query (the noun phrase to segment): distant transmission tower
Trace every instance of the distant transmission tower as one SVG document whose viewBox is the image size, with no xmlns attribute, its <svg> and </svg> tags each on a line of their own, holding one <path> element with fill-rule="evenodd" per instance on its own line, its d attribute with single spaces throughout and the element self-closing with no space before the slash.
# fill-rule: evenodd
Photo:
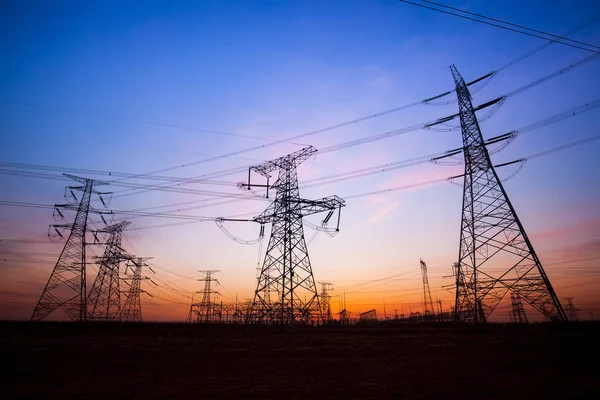
<svg viewBox="0 0 600 400">
<path fill-rule="evenodd" d="M 577 311 L 581 310 L 576 308 L 575 307 L 573 303 L 573 297 L 566 297 L 565 300 L 567 300 L 566 312 L 570 321 L 579 321 L 578 314 L 577 316 Z"/>
<path fill-rule="evenodd" d="M 332 283 L 324 282 L 318 282 L 322 288 L 320 298 L 321 311 L 323 318 L 325 322 L 330 322 L 332 319 L 332 315 L 330 303 L 330 297 L 328 291 L 333 289 Z"/>
<path fill-rule="evenodd" d="M 302 217 L 328 211 L 327 221 L 336 209 L 340 210 L 345 204 L 343 200 L 335 195 L 317 200 L 300 199 L 296 167 L 318 151 L 314 147 L 310 146 L 298 151 L 260 165 L 249 168 L 248 184 L 240 185 L 250 190 L 252 186 L 267 187 L 267 198 L 269 189 L 276 189 L 276 200 L 261 214 L 253 219 L 261 224 L 272 222 L 271 236 L 258 282 L 250 315 L 253 321 L 259 323 L 275 323 L 285 325 L 293 325 L 300 322 L 322 322 L 321 308 L 304 235 Z M 254 171 L 267 178 L 267 185 L 250 185 L 250 171 Z M 269 178 L 274 170 L 278 170 L 278 177 L 276 182 L 269 187 Z M 339 230 L 339 213 L 337 230 Z"/>
<path fill-rule="evenodd" d="M 198 306 L 197 317 L 197 322 L 214 322 L 218 320 L 216 303 L 213 299 L 215 295 L 220 295 L 220 293 L 211 289 L 212 282 L 219 284 L 219 280 L 212 278 L 212 274 L 220 271 L 218 270 L 204 270 L 199 272 L 206 274 L 204 278 L 198 280 L 205 282 L 204 290 L 201 292 L 203 296 L 201 301 Z"/>
<path fill-rule="evenodd" d="M 453 267 L 456 279 L 457 297 L 459 288 L 463 289 L 467 287 L 467 279 L 463 271 L 463 266 L 459 263 L 454 263 Z M 486 322 L 486 315 L 484 314 L 484 310 L 481 304 L 481 297 L 475 301 L 479 305 L 476 307 L 474 307 L 471 302 L 470 316 L 472 318 L 468 321 L 472 321 L 476 320 L 481 323 Z M 456 311 L 456 308 L 454 308 L 454 319 L 457 321 L 461 321 Z M 473 313 L 476 313 L 476 317 L 474 318 Z"/>
<path fill-rule="evenodd" d="M 515 293 L 511 293 L 511 298 L 512 318 L 512 322 L 517 323 L 529 323 L 520 297 Z"/>
<path fill-rule="evenodd" d="M 435 310 L 432 299 L 428 280 L 426 263 L 420 258 L 420 263 L 422 274 L 423 283 L 424 297 L 423 307 L 424 309 L 424 315 L 435 315 Z"/>
<path fill-rule="evenodd" d="M 51 225 L 59 236 L 63 236 L 58 229 L 71 229 L 69 236 L 36 306 L 31 317 L 31 321 L 37 321 L 42 320 L 60 307 L 72 321 L 85 321 L 87 316 L 86 301 L 86 236 L 91 197 L 93 192 L 101 196 L 101 193 L 94 190 L 95 186 L 103 185 L 107 183 L 65 174 L 64 175 L 82 184 L 82 186 L 70 186 L 66 188 L 76 201 L 75 191 L 82 191 L 81 200 L 75 203 L 55 205 L 55 211 L 61 218 L 63 215 L 60 209 L 75 210 L 76 214 L 73 224 Z"/>
<path fill-rule="evenodd" d="M 509 291 L 513 292 L 551 320 L 558 321 L 566 321 L 567 317 L 553 288 L 497 175 L 484 142 L 471 100 L 471 96 L 467 85 L 455 67 L 450 66 L 455 81 L 463 140 L 463 147 L 465 167 L 461 233 L 459 251 L 455 309 L 455 317 L 457 321 L 476 323 L 481 322 L 490 315 Z"/>
<path fill-rule="evenodd" d="M 130 256 L 125 253 L 121 246 L 123 230 L 131 223 L 127 221 L 124 221 L 107 227 L 97 232 L 109 233 L 109 237 L 103 254 L 98 260 L 99 269 L 92 287 L 89 292 L 87 300 L 88 306 L 88 320 L 94 320 L 111 321 L 120 319 L 121 314 L 120 303 L 120 283 L 119 268 L 121 262 L 131 258 Z"/>
<path fill-rule="evenodd" d="M 127 266 L 126 273 L 127 276 L 127 269 L 132 268 L 133 270 L 133 275 L 122 278 L 124 282 L 131 281 L 128 292 L 127 290 L 125 303 L 123 308 L 121 318 L 123 321 L 134 322 L 142 322 L 141 293 L 145 293 L 151 297 L 154 297 L 141 288 L 141 280 L 151 280 L 146 276 L 142 276 L 142 267 L 148 267 L 153 273 L 154 271 L 144 262 L 152 257 L 138 257 L 129 261 L 135 266 L 132 267 L 128 262 Z"/>
</svg>

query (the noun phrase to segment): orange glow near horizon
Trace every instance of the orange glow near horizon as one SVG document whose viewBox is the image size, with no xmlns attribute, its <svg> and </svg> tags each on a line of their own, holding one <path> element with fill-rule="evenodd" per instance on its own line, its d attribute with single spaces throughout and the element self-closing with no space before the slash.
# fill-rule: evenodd
<svg viewBox="0 0 600 400">
<path fill-rule="evenodd" d="M 546 272 L 560 298 L 573 297 L 583 319 L 591 318 L 600 311 L 597 291 L 598 271 L 597 267 L 600 259 L 600 246 L 596 243 L 572 247 L 554 247 L 575 231 L 584 232 L 598 229 L 598 221 L 587 221 L 579 225 L 545 232 L 531 234 L 540 247 L 553 249 L 540 255 Z M 416 261 L 413 268 L 387 276 L 339 280 L 329 280 L 333 285 L 333 290 L 329 292 L 332 313 L 336 319 L 344 304 L 354 320 L 363 312 L 375 309 L 379 319 L 390 318 L 403 314 L 407 317 L 412 313 L 423 313 L 423 293 L 421 273 Z M 26 268 L 27 262 L 25 257 L 20 263 L 12 263 L 7 259 L 0 275 L 2 286 L 0 301 L 4 305 L 0 311 L 0 319 L 27 320 L 54 265 L 51 254 L 60 247 L 52 246 L 53 252 L 48 251 L 49 246 L 33 244 L 22 247 L 15 254 L 31 253 L 31 257 L 45 257 L 45 261 L 35 261 Z M 177 276 L 155 268 L 160 276 L 152 278 L 165 285 L 158 291 L 149 286 L 145 287 L 154 297 L 142 295 L 143 315 L 146 321 L 182 321 L 186 319 L 191 301 L 190 294 L 202 290 L 200 282 L 194 282 L 190 276 Z M 438 312 L 440 299 L 443 312 L 449 312 L 454 305 L 454 283 L 449 265 L 438 265 L 428 262 L 429 280 L 436 313 Z M 234 303 L 236 294 L 240 303 L 253 297 L 253 287 L 233 286 L 221 279 L 222 285 L 214 288 L 222 293 L 216 300 L 225 303 Z M 505 301 L 494 314 L 492 320 L 507 321 L 509 308 Z M 319 276 L 321 265 L 313 265 L 314 275 Z M 535 312 L 531 311 L 529 320 L 536 321 Z M 88 288 L 93 280 L 94 274 L 88 276 Z M 174 265 L 173 271 L 181 271 Z M 94 271 L 96 266 L 91 266 L 89 270 Z M 343 278 L 353 278 L 349 275 Z"/>
</svg>

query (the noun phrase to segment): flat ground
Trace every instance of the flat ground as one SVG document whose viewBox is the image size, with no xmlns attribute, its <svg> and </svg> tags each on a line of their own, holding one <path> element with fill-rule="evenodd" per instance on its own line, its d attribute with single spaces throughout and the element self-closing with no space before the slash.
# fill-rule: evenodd
<svg viewBox="0 0 600 400">
<path fill-rule="evenodd" d="M 367 327 L 298 328 L 294 330 L 237 326 L 215 326 L 182 324 L 84 325 L 64 323 L 45 323 L 39 324 L 0 322 L 0 348 L 3 365 L 1 398 L 171 399 L 358 399 L 410 398 L 417 399 L 600 399 L 600 371 L 598 367 L 600 323 L 534 324 L 526 326 L 494 325 L 475 327 L 444 325 L 406 325 Z"/>
</svg>

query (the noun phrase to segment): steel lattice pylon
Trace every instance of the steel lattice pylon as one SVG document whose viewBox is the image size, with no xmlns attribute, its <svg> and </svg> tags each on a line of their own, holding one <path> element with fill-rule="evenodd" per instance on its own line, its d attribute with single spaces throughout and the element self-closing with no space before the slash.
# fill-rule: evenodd
<svg viewBox="0 0 600 400">
<path fill-rule="evenodd" d="M 84 185 L 67 187 L 73 195 L 75 190 L 83 192 L 80 202 L 73 204 L 55 205 L 57 212 L 62 216 L 58 208 L 63 208 L 77 211 L 73 224 L 54 225 L 53 228 L 71 228 L 70 234 L 36 306 L 31 317 L 31 321 L 37 321 L 42 320 L 60 307 L 72 321 L 85 321 L 87 316 L 86 297 L 86 237 L 88 217 L 90 209 L 90 201 L 94 186 L 107 184 L 95 180 L 64 174 L 70 178 Z"/>
<path fill-rule="evenodd" d="M 427 269 L 426 263 L 420 258 L 420 263 L 422 274 L 423 285 L 424 295 L 423 309 L 424 315 L 434 315 L 435 311 L 432 298 L 429 284 L 428 280 Z"/>
<path fill-rule="evenodd" d="M 330 301 L 331 297 L 328 292 L 329 290 L 333 290 L 333 286 L 332 283 L 326 282 L 318 282 L 322 288 L 320 298 L 321 307 L 321 311 L 323 318 L 325 322 L 332 322 L 332 317 L 331 306 Z"/>
<path fill-rule="evenodd" d="M 580 311 L 580 309 L 576 308 L 573 303 L 573 297 L 565 297 L 564 300 L 567 300 L 566 310 L 565 311 L 567 314 L 570 321 L 579 321 L 578 314 L 577 316 L 577 311 Z"/>
<path fill-rule="evenodd" d="M 520 297 L 516 293 L 511 293 L 511 318 L 512 322 L 517 323 L 529 323 Z"/>
<path fill-rule="evenodd" d="M 190 310 L 190 317 L 189 315 L 190 322 L 193 320 L 192 313 L 194 306 L 196 307 L 196 322 L 216 322 L 220 320 L 220 315 L 221 310 L 217 304 L 213 299 L 213 295 L 220 295 L 220 293 L 211 289 L 212 282 L 219 284 L 218 280 L 212 277 L 213 273 L 221 272 L 218 270 L 203 270 L 198 272 L 206 274 L 204 278 L 198 281 L 205 281 L 204 291 L 195 293 L 202 293 L 203 297 L 200 303 L 192 303 Z"/>
<path fill-rule="evenodd" d="M 125 253 L 121 246 L 123 230 L 131 223 L 127 221 L 123 221 L 100 230 L 101 233 L 108 233 L 109 237 L 103 254 L 99 259 L 99 269 L 91 289 L 88 295 L 88 319 L 93 320 L 112 321 L 119 320 L 121 315 L 120 302 L 120 285 L 119 268 L 122 261 L 132 258 Z"/>
<path fill-rule="evenodd" d="M 451 65 L 451 70 L 456 85 L 462 134 L 465 165 L 461 231 L 458 264 L 456 270 L 456 290 L 455 317 L 457 321 L 477 323 L 482 322 L 492 313 L 508 292 L 512 291 L 548 318 L 555 321 L 567 321 L 566 315 L 511 203 L 497 175 L 484 142 L 472 103 L 467 85 L 455 67 Z"/>
<path fill-rule="evenodd" d="M 248 184 L 241 187 L 262 186 L 250 184 L 250 170 L 267 177 L 267 195 L 269 189 L 276 189 L 276 200 L 261 214 L 253 219 L 260 224 L 272 222 L 272 231 L 258 282 L 250 315 L 250 322 L 289 325 L 300 323 L 318 323 L 322 321 L 321 309 L 304 235 L 302 217 L 327 211 L 329 219 L 336 209 L 340 210 L 345 204 L 343 200 L 335 195 L 317 200 L 300 199 L 296 167 L 317 152 L 316 148 L 310 146 L 298 151 L 263 164 L 251 167 L 249 171 Z M 270 173 L 278 169 L 278 179 L 273 185 L 269 186 Z"/>
<path fill-rule="evenodd" d="M 144 262 L 149 258 L 138 257 L 130 261 L 135 265 L 132 268 L 134 272 L 132 277 L 123 278 L 124 281 L 132 281 L 126 295 L 126 298 L 122 312 L 121 320 L 131 322 L 142 322 L 141 293 L 145 293 L 152 297 L 149 293 L 141 289 L 141 281 L 150 279 L 148 277 L 142 276 L 142 268 L 149 265 Z M 126 267 L 129 268 L 130 264 Z"/>
</svg>

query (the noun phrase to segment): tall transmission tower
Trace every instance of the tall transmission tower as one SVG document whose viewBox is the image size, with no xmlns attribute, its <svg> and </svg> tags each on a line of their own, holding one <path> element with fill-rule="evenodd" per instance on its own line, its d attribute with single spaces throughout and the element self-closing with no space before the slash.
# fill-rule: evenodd
<svg viewBox="0 0 600 400">
<path fill-rule="evenodd" d="M 422 273 L 424 296 L 423 308 L 424 310 L 424 315 L 435 315 L 435 309 L 434 307 L 429 284 L 428 280 L 427 269 L 426 263 L 420 258 L 420 264 Z"/>
<path fill-rule="evenodd" d="M 328 291 L 333 289 L 332 283 L 326 282 L 318 282 L 321 286 L 320 302 L 322 315 L 325 322 L 330 322 L 332 319 L 332 315 L 330 303 L 330 297 Z"/>
<path fill-rule="evenodd" d="M 576 308 L 575 307 L 573 303 L 573 297 L 566 297 L 565 300 L 567 300 L 566 312 L 570 321 L 578 321 L 579 319 L 576 312 L 581 310 Z"/>
<path fill-rule="evenodd" d="M 99 259 L 99 269 L 87 299 L 88 307 L 88 319 L 93 320 L 112 321 L 119 320 L 121 315 L 120 298 L 120 282 L 119 269 L 121 262 L 132 258 L 125 253 L 121 245 L 123 231 L 131 222 L 124 221 L 107 227 L 97 232 L 109 234 L 104 253 Z"/>
<path fill-rule="evenodd" d="M 212 282 L 219 284 L 218 280 L 212 277 L 213 273 L 221 272 L 218 270 L 203 270 L 198 272 L 205 273 L 205 277 L 198 281 L 205 281 L 204 290 L 201 292 L 203 296 L 201 301 L 198 305 L 197 316 L 196 322 L 214 322 L 218 320 L 217 309 L 217 305 L 213 297 L 220 294 L 220 293 L 211 289 Z"/>
<path fill-rule="evenodd" d="M 511 318 L 513 323 L 529 323 L 520 297 L 515 293 L 511 293 L 511 308 L 512 314 Z"/>
<path fill-rule="evenodd" d="M 131 281 L 127 292 L 125 301 L 121 316 L 121 320 L 131 322 L 142 322 L 141 293 L 144 293 L 152 297 L 147 291 L 141 289 L 141 284 L 142 280 L 152 280 L 148 277 L 142 275 L 142 267 L 148 267 L 153 272 L 154 272 L 145 261 L 152 258 L 150 257 L 138 257 L 128 262 L 126 270 L 126 276 L 129 268 L 133 268 L 133 275 L 122 278 L 124 282 Z M 129 264 L 132 263 L 133 267 Z"/>
<path fill-rule="evenodd" d="M 77 186 L 67 186 L 64 193 L 69 192 L 76 201 L 75 191 L 83 192 L 80 199 L 74 203 L 55 205 L 55 211 L 62 219 L 63 215 L 60 209 L 72 210 L 76 211 L 75 221 L 71 224 L 51 225 L 59 236 L 63 236 L 59 229 L 71 229 L 69 236 L 46 285 L 34 310 L 30 320 L 35 321 L 42 320 L 59 308 L 63 310 L 71 321 L 85 321 L 87 316 L 86 297 L 86 233 L 88 229 L 88 215 L 90 211 L 90 202 L 92 193 L 102 195 L 93 188 L 106 183 L 90 179 L 64 174 L 66 176 L 81 184 Z"/>
<path fill-rule="evenodd" d="M 510 290 L 551 320 L 558 321 L 566 321 L 567 317 L 558 298 L 504 189 L 492 163 L 479 126 L 468 87 L 453 64 L 451 70 L 456 85 L 463 142 L 464 161 L 465 165 L 461 231 L 459 250 L 455 308 L 455 320 L 473 323 L 484 322 L 481 317 L 487 318 L 494 310 Z"/>
<path fill-rule="evenodd" d="M 337 230 L 339 230 L 339 213 L 345 204 L 343 200 L 337 196 L 331 196 L 316 200 L 308 200 L 300 197 L 296 167 L 318 151 L 313 147 L 309 146 L 298 151 L 260 165 L 249 167 L 248 183 L 240 186 L 249 190 L 254 186 L 267 187 L 267 198 L 270 189 L 276 189 L 276 196 L 274 202 L 253 220 L 261 224 L 273 223 L 268 246 L 258 282 L 250 315 L 252 322 L 291 325 L 299 323 L 318 322 L 322 321 L 321 308 L 309 257 L 303 229 L 302 217 L 328 211 L 327 220 L 338 210 L 338 221 Z M 250 174 L 252 170 L 267 178 L 267 185 L 254 185 L 250 183 Z M 271 172 L 278 170 L 278 176 L 275 184 L 269 185 Z"/>
</svg>

